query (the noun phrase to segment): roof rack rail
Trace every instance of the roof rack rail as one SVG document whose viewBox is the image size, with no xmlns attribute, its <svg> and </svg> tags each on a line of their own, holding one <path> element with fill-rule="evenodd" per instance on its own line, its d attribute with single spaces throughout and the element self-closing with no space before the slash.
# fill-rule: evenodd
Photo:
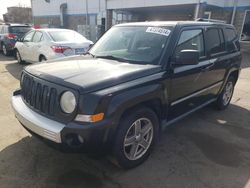
<svg viewBox="0 0 250 188">
<path fill-rule="evenodd" d="M 226 21 L 213 19 L 212 19 L 199 18 L 194 21 L 198 21 L 209 22 L 220 23 L 226 23 Z"/>
</svg>

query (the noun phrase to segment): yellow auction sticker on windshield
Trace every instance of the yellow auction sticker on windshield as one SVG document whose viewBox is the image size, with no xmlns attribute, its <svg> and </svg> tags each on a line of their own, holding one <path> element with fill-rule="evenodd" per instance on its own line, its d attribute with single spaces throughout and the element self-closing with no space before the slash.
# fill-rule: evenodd
<svg viewBox="0 0 250 188">
<path fill-rule="evenodd" d="M 150 33 L 161 34 L 159 35 L 169 36 L 169 35 L 171 32 L 171 30 L 163 28 L 157 27 L 148 27 L 146 31 L 146 32 Z"/>
</svg>

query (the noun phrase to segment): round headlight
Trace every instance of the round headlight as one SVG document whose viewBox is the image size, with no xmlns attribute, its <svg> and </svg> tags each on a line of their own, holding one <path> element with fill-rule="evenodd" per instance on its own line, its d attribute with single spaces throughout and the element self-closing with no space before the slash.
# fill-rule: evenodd
<svg viewBox="0 0 250 188">
<path fill-rule="evenodd" d="M 76 106 L 76 99 L 74 94 L 71 91 L 67 91 L 63 93 L 60 100 L 60 105 L 63 112 L 68 113 L 68 114 L 73 112 L 75 110 Z"/>
</svg>

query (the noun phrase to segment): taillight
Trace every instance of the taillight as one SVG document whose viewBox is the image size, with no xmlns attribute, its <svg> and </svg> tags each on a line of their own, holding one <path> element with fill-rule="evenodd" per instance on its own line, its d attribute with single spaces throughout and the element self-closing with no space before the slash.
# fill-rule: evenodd
<svg viewBox="0 0 250 188">
<path fill-rule="evenodd" d="M 67 50 L 72 48 L 69 47 L 63 46 L 51 46 L 52 50 L 56 53 L 63 53 Z"/>
<path fill-rule="evenodd" d="M 8 39 L 13 39 L 17 38 L 17 36 L 13 34 L 9 33 L 7 36 Z"/>
</svg>

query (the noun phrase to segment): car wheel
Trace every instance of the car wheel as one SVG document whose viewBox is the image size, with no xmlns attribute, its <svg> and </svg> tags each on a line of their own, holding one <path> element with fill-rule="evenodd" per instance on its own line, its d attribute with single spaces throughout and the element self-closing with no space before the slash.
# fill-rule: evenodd
<svg viewBox="0 0 250 188">
<path fill-rule="evenodd" d="M 223 89 L 222 93 L 220 94 L 217 100 L 217 101 L 216 105 L 219 110 L 223 110 L 227 108 L 230 103 L 231 100 L 233 95 L 235 83 L 235 79 L 233 77 L 229 77 L 229 78 L 224 88 Z"/>
<path fill-rule="evenodd" d="M 42 55 L 41 57 L 40 55 L 39 62 L 44 62 L 48 60 L 46 59 L 45 56 Z"/>
<path fill-rule="evenodd" d="M 23 64 L 23 61 L 21 56 L 18 50 L 16 50 L 16 58 L 19 64 Z"/>
<path fill-rule="evenodd" d="M 5 44 L 2 44 L 2 50 L 4 55 L 7 56 L 9 55 L 9 50 L 8 52 L 7 48 Z"/>
<path fill-rule="evenodd" d="M 155 142 L 158 134 L 159 127 L 159 123 L 158 118 L 155 113 L 151 110 L 147 108 L 140 108 L 133 111 L 122 118 L 116 136 L 113 149 L 114 156 L 117 164 L 121 167 L 127 169 L 135 167 L 139 165 L 145 161 L 148 157 Z"/>
</svg>

